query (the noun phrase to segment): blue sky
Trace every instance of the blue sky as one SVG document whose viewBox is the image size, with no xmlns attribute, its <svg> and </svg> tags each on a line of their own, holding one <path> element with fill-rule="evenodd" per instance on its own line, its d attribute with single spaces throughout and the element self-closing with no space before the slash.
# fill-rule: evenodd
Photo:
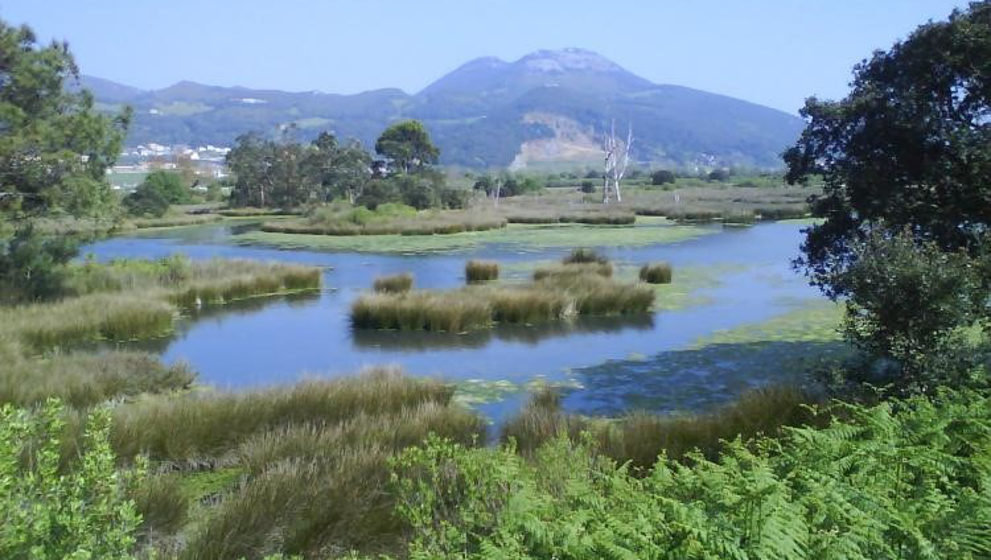
<svg viewBox="0 0 991 560">
<path fill-rule="evenodd" d="M 928 19 L 944 19 L 954 7 L 963 7 L 967 2 L 946 0 L 819 0 L 679 1 L 573 0 L 569 1 L 395 0 L 244 0 L 236 1 L 185 0 L 0 0 L 0 17 L 9 23 L 29 23 L 43 39 L 67 39 L 83 72 L 143 88 L 160 88 L 184 79 L 217 85 L 344 93 L 394 86 L 413 93 L 471 58 L 493 55 L 510 61 L 536 49 L 575 46 L 596 51 L 653 82 L 677 84 L 737 97 L 795 113 L 809 94 L 833 99 L 845 95 L 852 65 L 879 48 L 885 48 Z"/>
</svg>

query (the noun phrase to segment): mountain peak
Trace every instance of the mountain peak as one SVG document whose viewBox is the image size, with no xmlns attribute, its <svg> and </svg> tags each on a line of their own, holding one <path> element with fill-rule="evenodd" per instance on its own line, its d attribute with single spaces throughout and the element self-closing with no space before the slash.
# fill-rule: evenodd
<svg viewBox="0 0 991 560">
<path fill-rule="evenodd" d="M 623 70 L 620 66 L 603 56 L 595 52 L 580 48 L 570 47 L 557 50 L 539 50 L 526 55 L 516 62 L 531 71 L 544 72 L 586 71 L 599 72 L 611 72 Z"/>
</svg>

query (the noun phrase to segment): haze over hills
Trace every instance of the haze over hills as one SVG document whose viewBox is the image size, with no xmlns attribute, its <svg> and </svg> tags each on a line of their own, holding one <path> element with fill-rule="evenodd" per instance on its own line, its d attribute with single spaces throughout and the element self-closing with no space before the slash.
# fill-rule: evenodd
<svg viewBox="0 0 991 560">
<path fill-rule="evenodd" d="M 275 135 L 281 126 L 296 123 L 298 139 L 306 140 L 327 129 L 342 138 L 355 137 L 370 147 L 383 128 L 397 119 L 412 118 L 423 120 L 441 150 L 441 163 L 480 167 L 523 167 L 550 162 L 591 162 L 600 160 L 599 137 L 615 120 L 618 132 L 625 135 L 627 123 L 632 123 L 635 137 L 632 155 L 637 161 L 679 166 L 741 165 L 777 168 L 781 151 L 796 139 L 804 123 L 794 115 L 737 99 L 680 86 L 653 84 L 592 51 L 571 48 L 533 52 L 512 63 L 490 57 L 471 60 L 412 96 L 398 89 L 383 89 L 348 95 L 211 86 L 185 81 L 160 90 L 146 91 L 84 75 L 82 85 L 92 91 L 103 109 L 130 103 L 136 111 L 127 145 L 148 143 L 202 145 L 231 145 L 236 136 L 252 130 Z"/>
</svg>

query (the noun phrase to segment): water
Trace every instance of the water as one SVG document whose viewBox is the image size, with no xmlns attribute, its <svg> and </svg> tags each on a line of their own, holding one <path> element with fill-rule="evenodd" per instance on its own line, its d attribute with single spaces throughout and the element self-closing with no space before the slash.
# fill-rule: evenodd
<svg viewBox="0 0 991 560">
<path fill-rule="evenodd" d="M 601 248 L 617 264 L 664 260 L 673 263 L 676 277 L 680 267 L 719 267 L 719 283 L 695 293 L 706 301 L 682 309 L 629 317 L 588 318 L 569 324 L 500 328 L 463 335 L 353 331 L 348 322 L 349 304 L 379 276 L 411 271 L 419 288 L 441 289 L 462 286 L 464 263 L 470 258 L 494 259 L 506 264 L 560 259 L 565 249 L 520 252 L 517 247 L 491 245 L 469 252 L 416 255 L 386 255 L 285 250 L 240 246 L 229 243 L 237 231 L 222 225 L 103 240 L 83 249 L 100 260 L 116 258 L 157 258 L 180 252 L 196 259 L 219 257 L 288 261 L 326 267 L 323 290 L 319 294 L 255 300 L 214 309 L 184 320 L 173 337 L 142 343 L 142 347 L 160 353 L 166 361 L 185 360 L 199 373 L 201 382 L 222 388 L 238 389 L 293 382 L 303 377 L 346 375 L 372 365 L 400 365 L 410 374 L 438 376 L 452 380 L 508 381 L 520 386 L 535 379 L 564 382 L 580 387 L 594 385 L 601 392 L 608 392 L 610 375 L 627 387 L 639 376 L 648 376 L 643 359 L 682 349 L 717 330 L 763 321 L 819 296 L 789 267 L 801 240 L 800 225 L 773 222 L 746 228 L 727 228 L 718 233 L 673 244 L 628 248 Z M 655 391 L 701 395 L 715 382 L 703 375 L 686 375 Z M 577 389 L 568 399 L 573 408 L 594 408 L 598 413 L 628 406 L 621 399 L 605 404 Z M 733 394 L 768 380 L 755 378 L 713 394 Z M 485 408 L 498 417 L 519 400 L 518 396 Z M 704 398 L 687 403 L 691 409 L 713 404 Z M 602 366 L 608 365 L 610 374 L 602 376 Z M 670 402 L 653 408 L 673 408 Z M 583 379 L 597 370 L 595 379 Z"/>
</svg>

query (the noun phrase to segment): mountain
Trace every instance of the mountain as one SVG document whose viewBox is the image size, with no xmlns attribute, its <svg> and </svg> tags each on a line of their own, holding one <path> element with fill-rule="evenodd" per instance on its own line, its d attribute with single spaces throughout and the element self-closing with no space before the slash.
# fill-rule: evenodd
<svg viewBox="0 0 991 560">
<path fill-rule="evenodd" d="M 797 116 L 741 100 L 680 86 L 653 84 L 591 50 L 571 49 L 537 51 L 510 63 L 494 57 L 473 59 L 412 95 L 397 89 L 383 89 L 348 95 L 211 86 L 185 81 L 160 90 L 145 91 L 85 75 L 80 84 L 92 91 L 102 109 L 112 110 L 129 103 L 136 110 L 127 144 L 230 145 L 239 134 L 253 130 L 273 134 L 286 124 L 295 123 L 299 139 L 308 139 L 327 129 L 342 137 L 355 137 L 370 147 L 380 132 L 394 120 L 412 118 L 423 121 L 440 148 L 442 163 L 479 167 L 523 167 L 551 163 L 588 163 L 601 161 L 601 134 L 615 122 L 617 133 L 624 135 L 631 124 L 635 138 L 631 156 L 637 161 L 679 166 L 743 165 L 765 167 L 780 167 L 779 153 L 796 139 L 804 124 Z"/>
</svg>

